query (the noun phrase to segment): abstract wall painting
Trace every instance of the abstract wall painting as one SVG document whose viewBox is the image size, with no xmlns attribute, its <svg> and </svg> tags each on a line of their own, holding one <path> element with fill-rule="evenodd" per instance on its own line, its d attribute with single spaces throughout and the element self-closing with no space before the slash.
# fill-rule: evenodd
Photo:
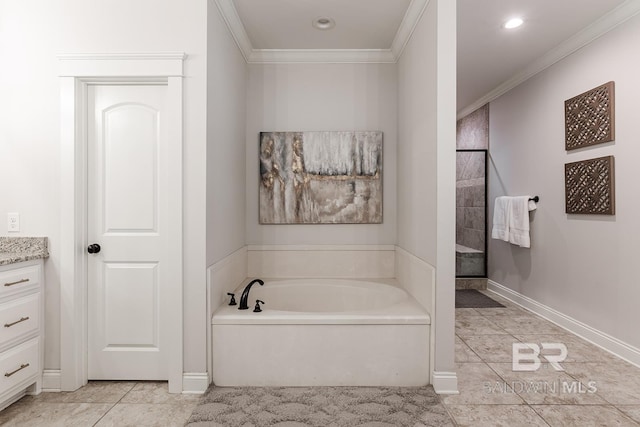
<svg viewBox="0 0 640 427">
<path fill-rule="evenodd" d="M 592 214 L 615 215 L 615 208 L 614 156 L 603 157 L 565 164 L 565 180 L 566 214 Z"/>
<path fill-rule="evenodd" d="M 261 132 L 260 137 L 260 149 L 259 224 L 382 224 L 382 173 L 383 133 L 378 131 L 344 132 Z"/>
<path fill-rule="evenodd" d="M 611 81 L 565 101 L 565 150 L 572 150 L 615 140 L 615 83 Z"/>
</svg>

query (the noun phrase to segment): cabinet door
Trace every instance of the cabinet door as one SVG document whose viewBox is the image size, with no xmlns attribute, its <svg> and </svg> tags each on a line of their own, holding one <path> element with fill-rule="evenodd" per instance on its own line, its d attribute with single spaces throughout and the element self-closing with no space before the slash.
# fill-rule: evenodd
<svg viewBox="0 0 640 427">
<path fill-rule="evenodd" d="M 7 302 L 0 305 L 0 346 L 10 342 L 21 337 L 25 337 L 29 334 L 37 332 L 40 322 L 40 294 L 36 293 Z"/>
</svg>

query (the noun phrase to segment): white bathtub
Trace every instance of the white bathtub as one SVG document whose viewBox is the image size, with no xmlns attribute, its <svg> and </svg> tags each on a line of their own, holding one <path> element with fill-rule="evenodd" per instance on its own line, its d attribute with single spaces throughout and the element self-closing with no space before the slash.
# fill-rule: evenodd
<svg viewBox="0 0 640 427">
<path fill-rule="evenodd" d="M 238 310 L 236 306 L 223 305 L 213 314 L 212 325 L 213 382 L 219 386 L 419 386 L 429 384 L 429 314 L 409 295 L 392 280 L 287 279 L 283 280 L 265 280 L 265 285 L 253 284 L 249 299 L 250 310 Z M 265 301 L 262 313 L 252 312 L 256 298 Z M 248 280 L 234 292 L 238 301 Z"/>
</svg>

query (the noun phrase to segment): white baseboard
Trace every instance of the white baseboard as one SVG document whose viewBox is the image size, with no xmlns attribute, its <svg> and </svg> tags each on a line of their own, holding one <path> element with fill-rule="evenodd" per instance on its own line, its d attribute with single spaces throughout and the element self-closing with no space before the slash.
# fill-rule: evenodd
<svg viewBox="0 0 640 427">
<path fill-rule="evenodd" d="M 203 394 L 207 389 L 210 383 L 209 376 L 206 372 L 204 373 L 183 373 L 183 394 Z"/>
<path fill-rule="evenodd" d="M 183 394 L 203 394 L 207 389 L 209 385 L 209 377 L 207 373 L 183 373 Z M 61 373 L 59 369 L 57 370 L 44 370 L 43 374 L 42 391 L 45 392 L 61 392 Z"/>
<path fill-rule="evenodd" d="M 457 376 L 455 372 L 442 372 L 434 371 L 432 384 L 436 393 L 443 395 L 448 395 L 459 394 L 457 383 Z"/>
<path fill-rule="evenodd" d="M 618 357 L 640 367 L 640 349 L 630 345 L 618 339 L 577 320 L 541 303 L 508 288 L 492 280 L 488 280 L 488 290 L 497 294 L 532 312 L 590 342 L 600 347 Z"/>
<path fill-rule="evenodd" d="M 61 392 L 61 373 L 60 369 L 46 369 L 43 371 L 42 384 L 42 392 Z"/>
</svg>

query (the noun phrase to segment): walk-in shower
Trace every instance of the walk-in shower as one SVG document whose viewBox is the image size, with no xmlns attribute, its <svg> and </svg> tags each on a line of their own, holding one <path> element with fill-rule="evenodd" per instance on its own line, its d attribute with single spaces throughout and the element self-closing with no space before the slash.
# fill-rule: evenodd
<svg viewBox="0 0 640 427">
<path fill-rule="evenodd" d="M 457 149 L 456 189 L 456 277 L 482 278 L 486 277 L 487 271 L 487 170 L 487 149 Z"/>
</svg>

